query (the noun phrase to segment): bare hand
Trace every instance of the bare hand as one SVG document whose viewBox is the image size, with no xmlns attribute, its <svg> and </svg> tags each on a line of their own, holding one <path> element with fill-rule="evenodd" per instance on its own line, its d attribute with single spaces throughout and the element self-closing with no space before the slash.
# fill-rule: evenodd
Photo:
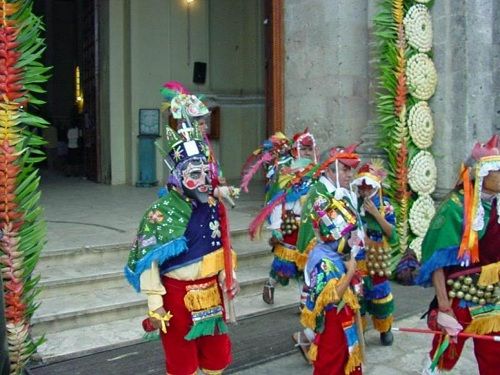
<svg viewBox="0 0 500 375">
<path fill-rule="evenodd" d="M 366 212 L 368 212 L 370 215 L 375 216 L 379 214 L 379 212 L 377 208 L 371 199 L 367 198 L 364 201 L 363 206 Z"/>
<path fill-rule="evenodd" d="M 225 281 L 225 277 L 221 277 L 219 282 L 224 293 L 226 293 L 229 298 L 229 299 L 233 299 L 240 291 L 240 286 L 238 280 L 235 278 L 233 278 L 233 283 L 230 289 L 227 289 L 227 287 Z"/>
<path fill-rule="evenodd" d="M 151 317 L 149 317 L 149 319 L 154 327 L 157 329 L 161 329 L 162 322 L 161 321 L 161 320 Z M 166 310 L 162 307 L 161 307 L 153 311 L 156 313 L 163 317 L 163 316 L 167 314 Z M 166 323 L 167 327 L 169 324 L 167 321 Z"/>
</svg>

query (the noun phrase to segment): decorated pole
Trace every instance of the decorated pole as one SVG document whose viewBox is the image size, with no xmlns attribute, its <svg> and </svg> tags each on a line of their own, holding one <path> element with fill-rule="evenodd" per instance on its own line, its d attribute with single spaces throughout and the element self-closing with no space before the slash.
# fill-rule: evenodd
<svg viewBox="0 0 500 375">
<path fill-rule="evenodd" d="M 442 335 L 446 335 L 444 332 L 427 329 L 414 328 L 392 327 L 392 331 L 399 332 L 418 333 L 425 334 Z M 456 335 L 459 337 L 471 338 L 490 341 L 500 342 L 500 336 L 496 335 L 482 335 L 473 333 L 461 332 Z"/>
<path fill-rule="evenodd" d="M 31 317 L 38 306 L 34 300 L 39 290 L 36 286 L 40 277 L 31 277 L 45 240 L 46 227 L 41 217 L 39 182 L 40 178 L 35 164 L 44 158 L 40 147 L 46 142 L 34 132 L 34 127 L 43 128 L 49 123 L 28 112 L 28 106 L 33 107 L 45 103 L 35 97 L 34 93 L 44 93 L 40 85 L 46 81 L 49 68 L 44 67 L 40 62 L 44 48 L 44 39 L 40 37 L 40 32 L 43 28 L 42 21 L 32 13 L 32 0 L 7 1 L 3 0 L 0 3 L 0 231 L 2 235 L 0 242 L 0 265 L 4 296 L 6 328 L 11 375 L 22 374 L 24 367 L 44 339 L 34 341 L 30 335 Z"/>
</svg>

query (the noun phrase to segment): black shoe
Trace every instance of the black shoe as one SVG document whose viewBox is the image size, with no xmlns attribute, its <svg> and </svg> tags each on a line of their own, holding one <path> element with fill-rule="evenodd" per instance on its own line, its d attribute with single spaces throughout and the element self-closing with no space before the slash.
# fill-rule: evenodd
<svg viewBox="0 0 500 375">
<path fill-rule="evenodd" d="M 390 331 L 380 333 L 380 341 L 383 346 L 391 346 L 393 342 L 394 339 L 393 334 L 391 330 L 388 330 Z"/>
</svg>

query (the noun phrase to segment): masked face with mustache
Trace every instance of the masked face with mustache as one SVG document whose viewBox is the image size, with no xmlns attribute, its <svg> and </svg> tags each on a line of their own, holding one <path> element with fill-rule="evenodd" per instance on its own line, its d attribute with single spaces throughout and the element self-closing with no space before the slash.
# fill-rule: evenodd
<svg viewBox="0 0 500 375">
<path fill-rule="evenodd" d="M 192 159 L 186 162 L 186 163 L 181 170 L 182 191 L 189 198 L 197 200 L 202 203 L 207 203 L 210 191 L 211 191 L 211 180 L 209 174 L 209 167 L 207 162 L 204 159 L 201 158 L 197 159 Z"/>
</svg>

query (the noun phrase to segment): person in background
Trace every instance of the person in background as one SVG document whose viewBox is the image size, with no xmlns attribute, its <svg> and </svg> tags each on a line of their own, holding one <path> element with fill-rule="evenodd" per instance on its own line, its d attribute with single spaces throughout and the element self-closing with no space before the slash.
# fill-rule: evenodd
<svg viewBox="0 0 500 375">
<path fill-rule="evenodd" d="M 66 175 L 69 177 L 76 177 L 80 175 L 81 161 L 81 157 L 82 151 L 80 147 L 81 130 L 76 119 L 73 119 L 71 127 L 67 131 L 67 148 L 68 152 L 67 165 Z"/>
<path fill-rule="evenodd" d="M 389 278 L 391 274 L 390 267 L 390 260 L 391 248 L 397 245 L 398 239 L 396 228 L 396 218 L 393 206 L 388 197 L 384 196 L 382 186 L 387 173 L 384 169 L 382 160 L 374 160 L 361 166 L 358 170 L 352 184 L 357 187 L 359 199 L 358 205 L 365 231 L 365 248 L 357 256 L 358 270 L 363 278 L 363 296 L 360 300 L 361 308 L 361 314 L 363 318 L 367 312 L 371 315 L 374 327 L 380 334 L 380 341 L 385 347 L 393 344 L 393 335 L 391 329 L 393 319 L 394 303 Z"/>
</svg>

